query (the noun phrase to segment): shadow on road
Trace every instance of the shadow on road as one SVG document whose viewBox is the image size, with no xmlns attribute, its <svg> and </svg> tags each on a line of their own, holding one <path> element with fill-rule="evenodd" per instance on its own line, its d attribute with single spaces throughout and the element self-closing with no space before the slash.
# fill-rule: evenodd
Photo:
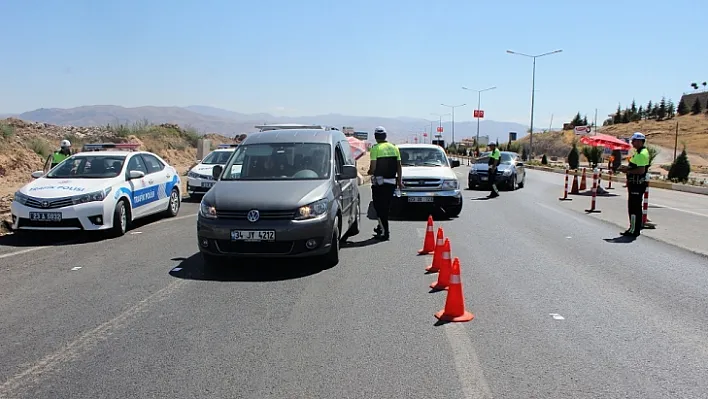
<svg viewBox="0 0 708 399">
<path fill-rule="evenodd" d="M 400 213 L 392 212 L 389 217 L 389 221 L 427 221 L 428 216 L 432 215 L 435 221 L 440 221 L 453 220 L 458 218 L 458 216 L 452 217 L 447 216 L 444 210 L 440 208 L 436 209 L 427 209 L 423 208 L 417 211 L 413 210 Z M 373 201 L 369 201 L 366 215 L 369 220 L 377 220 L 376 212 L 373 205 Z"/>
<path fill-rule="evenodd" d="M 170 260 L 180 262 L 178 266 L 172 268 L 169 273 L 172 277 L 189 280 L 229 282 L 269 282 L 289 280 L 306 277 L 323 271 L 323 267 L 312 259 L 294 260 L 266 259 L 226 259 L 219 265 L 207 270 L 204 266 L 200 253 L 196 253 L 188 258 L 174 258 Z"/>
<path fill-rule="evenodd" d="M 636 237 L 624 236 L 617 236 L 619 237 L 612 238 L 608 238 L 602 239 L 606 242 L 611 243 L 623 243 L 625 244 L 630 243 L 636 240 Z"/>
<path fill-rule="evenodd" d="M 51 231 L 23 230 L 11 233 L 0 237 L 0 246 L 18 247 L 58 246 L 97 242 L 112 239 L 108 231 L 93 231 L 89 232 L 79 231 Z M 161 220 L 165 217 L 158 214 L 135 220 L 126 235 L 154 222 Z"/>
<path fill-rule="evenodd" d="M 362 241 L 350 241 L 348 240 L 341 243 L 341 249 L 358 248 L 365 247 L 383 242 L 372 237 L 372 238 L 367 239 Z"/>
</svg>

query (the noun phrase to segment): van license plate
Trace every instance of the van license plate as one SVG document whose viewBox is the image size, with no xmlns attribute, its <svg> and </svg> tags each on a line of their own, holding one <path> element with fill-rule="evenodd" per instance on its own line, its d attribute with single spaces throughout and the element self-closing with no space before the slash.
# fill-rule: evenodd
<svg viewBox="0 0 708 399">
<path fill-rule="evenodd" d="M 434 198 L 432 197 L 408 197 L 408 202 L 422 203 L 426 203 L 433 202 Z"/>
<path fill-rule="evenodd" d="M 61 222 L 62 218 L 62 212 L 30 212 L 29 215 L 31 221 L 50 222 Z"/>
<path fill-rule="evenodd" d="M 201 185 L 201 187 L 207 188 L 211 188 L 214 184 L 214 182 L 202 182 Z"/>
<path fill-rule="evenodd" d="M 485 176 L 483 176 L 482 178 L 481 176 L 481 181 L 486 181 L 489 179 Z"/>
<path fill-rule="evenodd" d="M 234 241 L 275 241 L 275 231 L 238 230 L 231 230 L 231 239 Z"/>
</svg>

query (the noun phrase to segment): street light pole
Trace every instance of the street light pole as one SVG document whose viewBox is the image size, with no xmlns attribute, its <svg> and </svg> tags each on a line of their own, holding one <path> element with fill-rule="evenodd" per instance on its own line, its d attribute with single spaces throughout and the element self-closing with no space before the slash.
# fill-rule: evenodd
<svg viewBox="0 0 708 399">
<path fill-rule="evenodd" d="M 534 117 L 535 95 L 535 79 L 536 59 L 545 56 L 559 53 L 563 51 L 562 49 L 537 55 L 530 55 L 509 50 L 505 51 L 510 54 L 523 56 L 533 59 L 532 86 L 531 109 L 531 116 L 529 138 L 529 143 L 531 156 L 532 160 L 534 155 L 533 148 L 533 129 Z"/>
<path fill-rule="evenodd" d="M 452 112 L 452 131 L 451 144 L 455 144 L 455 135 L 454 137 L 455 129 L 455 121 L 454 116 L 455 108 L 466 106 L 468 104 L 464 103 L 466 104 L 455 105 L 451 105 L 441 104 L 441 106 L 451 108 Z"/>
<path fill-rule="evenodd" d="M 495 86 L 480 90 L 470 89 L 466 87 L 462 87 L 463 90 L 474 91 L 478 93 L 478 103 L 477 110 L 481 110 L 481 93 L 487 91 L 489 91 L 497 88 Z M 480 125 L 480 119 L 478 116 L 477 121 L 477 128 L 476 139 L 475 143 L 478 147 L 479 143 Z"/>
<path fill-rule="evenodd" d="M 440 117 L 439 118 L 439 128 L 442 128 L 442 120 L 443 116 L 447 116 L 451 114 L 449 113 L 441 114 L 435 113 L 431 113 L 431 115 Z M 431 136 L 431 144 L 432 142 L 432 137 L 434 136 Z M 431 135 L 432 133 L 432 126 L 431 128 Z"/>
</svg>

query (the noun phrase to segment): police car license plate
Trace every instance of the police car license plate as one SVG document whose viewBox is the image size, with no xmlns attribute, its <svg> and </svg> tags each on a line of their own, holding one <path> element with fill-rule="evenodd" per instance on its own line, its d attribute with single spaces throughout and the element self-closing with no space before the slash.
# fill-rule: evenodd
<svg viewBox="0 0 708 399">
<path fill-rule="evenodd" d="M 201 185 L 201 187 L 207 188 L 211 188 L 214 184 L 214 182 L 202 182 Z"/>
<path fill-rule="evenodd" d="M 31 221 L 52 222 L 61 222 L 62 218 L 62 212 L 30 212 L 29 215 Z"/>
<path fill-rule="evenodd" d="M 408 197 L 408 202 L 422 203 L 426 203 L 433 202 L 434 198 L 432 197 Z"/>
<path fill-rule="evenodd" d="M 246 230 L 231 230 L 231 239 L 234 241 L 275 241 L 275 231 Z"/>
</svg>

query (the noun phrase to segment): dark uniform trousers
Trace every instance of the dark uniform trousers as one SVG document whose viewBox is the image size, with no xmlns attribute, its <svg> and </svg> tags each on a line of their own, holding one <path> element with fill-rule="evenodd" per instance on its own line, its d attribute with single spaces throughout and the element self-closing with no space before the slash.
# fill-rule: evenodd
<svg viewBox="0 0 708 399">
<path fill-rule="evenodd" d="M 643 228 L 643 199 L 647 188 L 647 184 L 637 184 L 627 183 L 628 193 L 628 210 L 630 221 L 630 225 L 629 232 L 638 235 Z"/>
<path fill-rule="evenodd" d="M 379 185 L 372 185 L 372 199 L 374 208 L 377 216 L 381 221 L 384 232 L 389 232 L 389 217 L 391 205 L 396 185 L 394 184 L 385 184 Z"/>
</svg>

